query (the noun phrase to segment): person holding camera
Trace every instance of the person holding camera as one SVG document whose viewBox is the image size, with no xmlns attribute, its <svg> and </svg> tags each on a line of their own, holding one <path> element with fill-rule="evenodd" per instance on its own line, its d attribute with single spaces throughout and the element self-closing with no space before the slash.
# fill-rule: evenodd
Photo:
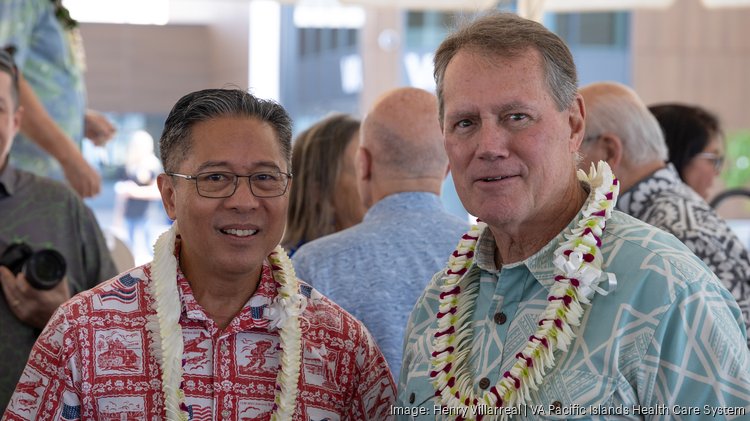
<svg viewBox="0 0 750 421">
<path fill-rule="evenodd" d="M 30 351 L 37 337 L 57 307 L 75 294 L 114 276 L 117 272 L 93 213 L 71 189 L 59 182 L 34 175 L 16 168 L 8 162 L 13 140 L 21 124 L 23 109 L 19 104 L 18 72 L 10 54 L 0 50 L 0 222 L 0 282 L 2 286 L 0 294 L 0 391 L 0 413 L 4 412 L 23 370 Z"/>
</svg>

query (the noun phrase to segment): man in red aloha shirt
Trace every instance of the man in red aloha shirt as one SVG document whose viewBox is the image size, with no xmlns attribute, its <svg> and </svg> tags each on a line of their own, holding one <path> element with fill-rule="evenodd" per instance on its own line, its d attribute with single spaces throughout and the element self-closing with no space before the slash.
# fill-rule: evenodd
<svg viewBox="0 0 750 421">
<path fill-rule="evenodd" d="M 291 121 L 282 107 L 238 90 L 212 89 L 190 93 L 178 101 L 167 119 L 160 143 L 161 158 L 166 172 L 157 178 L 164 206 L 175 225 L 156 242 L 154 261 L 71 299 L 56 312 L 35 346 L 3 420 L 60 419 L 137 419 L 234 420 L 247 419 L 344 420 L 386 420 L 396 395 L 393 381 L 383 356 L 362 324 L 309 286 L 298 282 L 289 260 L 277 245 L 283 234 L 290 182 Z"/>
</svg>

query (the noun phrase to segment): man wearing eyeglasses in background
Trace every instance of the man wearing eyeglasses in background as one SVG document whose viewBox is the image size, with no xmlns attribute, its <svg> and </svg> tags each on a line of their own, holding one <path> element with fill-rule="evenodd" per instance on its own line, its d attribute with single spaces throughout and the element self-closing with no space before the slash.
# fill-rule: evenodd
<svg viewBox="0 0 750 421">
<path fill-rule="evenodd" d="M 579 150 L 585 156 L 580 168 L 588 168 L 591 162 L 606 160 L 621 183 L 621 194 L 617 204 L 618 209 L 674 235 L 703 260 L 733 295 L 742 310 L 748 329 L 750 318 L 750 259 L 747 250 L 729 227 L 701 197 L 683 182 L 672 164 L 666 164 L 668 152 L 661 129 L 656 119 L 634 91 L 624 85 L 608 82 L 601 82 L 582 87 L 580 91 L 587 106 L 585 138 Z"/>
<path fill-rule="evenodd" d="M 269 419 L 327 419 L 388 420 L 388 409 L 395 399 L 395 387 L 384 357 L 363 325 L 310 287 L 298 282 L 290 262 L 278 245 L 284 231 L 291 180 L 291 121 L 282 106 L 239 90 L 207 89 L 181 97 L 168 116 L 159 144 L 164 173 L 157 177 L 165 211 L 175 224 L 155 244 L 154 260 L 70 300 L 58 310 L 37 342 L 5 416 L 9 419 L 110 419 L 126 414 L 135 419 Z"/>
</svg>

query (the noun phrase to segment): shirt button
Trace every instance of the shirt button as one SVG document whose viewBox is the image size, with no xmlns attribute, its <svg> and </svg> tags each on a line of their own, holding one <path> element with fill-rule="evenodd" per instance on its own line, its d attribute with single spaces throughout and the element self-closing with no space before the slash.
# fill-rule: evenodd
<svg viewBox="0 0 750 421">
<path fill-rule="evenodd" d="M 224 418 L 229 418 L 231 414 L 231 411 L 227 409 L 226 409 L 221 412 L 221 416 Z"/>
<path fill-rule="evenodd" d="M 557 401 L 552 402 L 552 405 L 554 412 L 560 412 L 562 408 L 562 404 L 561 402 L 556 400 Z"/>
<path fill-rule="evenodd" d="M 409 397 L 409 403 L 412 404 L 415 402 L 415 393 L 412 392 Z"/>
<path fill-rule="evenodd" d="M 490 380 L 488 378 L 484 377 L 479 382 L 479 387 L 484 390 L 488 388 L 490 384 Z"/>
<path fill-rule="evenodd" d="M 505 323 L 507 319 L 506 315 L 502 312 L 499 312 L 494 315 L 494 322 L 497 324 L 501 325 Z"/>
</svg>

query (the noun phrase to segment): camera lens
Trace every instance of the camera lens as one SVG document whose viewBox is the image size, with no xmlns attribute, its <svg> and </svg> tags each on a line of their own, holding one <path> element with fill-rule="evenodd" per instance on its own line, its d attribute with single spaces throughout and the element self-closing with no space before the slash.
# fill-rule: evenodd
<svg viewBox="0 0 750 421">
<path fill-rule="evenodd" d="M 28 282 L 35 288 L 45 290 L 54 288 L 64 277 L 66 270 L 66 263 L 64 258 L 57 250 L 48 249 L 35 252 L 25 264 L 24 271 Z"/>
</svg>

